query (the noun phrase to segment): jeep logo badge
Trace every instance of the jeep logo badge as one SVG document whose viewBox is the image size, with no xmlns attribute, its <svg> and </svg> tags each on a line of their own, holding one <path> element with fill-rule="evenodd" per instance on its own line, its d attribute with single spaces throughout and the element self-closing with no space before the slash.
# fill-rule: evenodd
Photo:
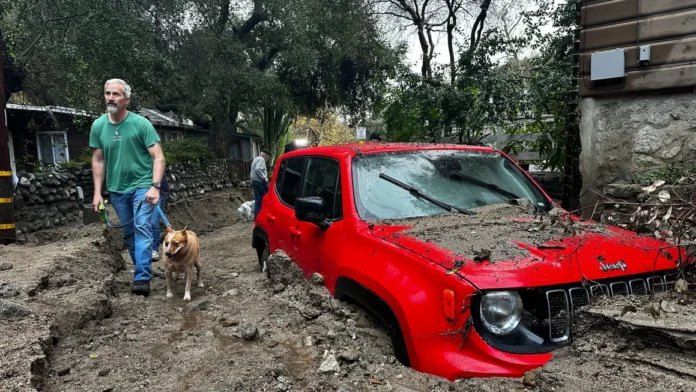
<svg viewBox="0 0 696 392">
<path fill-rule="evenodd" d="M 627 270 L 627 266 L 625 262 L 624 261 L 620 261 L 616 263 L 608 263 L 600 262 L 600 267 L 601 271 L 606 272 L 618 270 L 626 271 Z"/>
</svg>

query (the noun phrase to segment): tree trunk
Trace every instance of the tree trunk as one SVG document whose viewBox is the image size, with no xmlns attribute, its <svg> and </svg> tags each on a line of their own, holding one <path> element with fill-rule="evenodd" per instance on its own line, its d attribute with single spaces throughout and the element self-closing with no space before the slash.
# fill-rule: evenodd
<svg viewBox="0 0 696 392">
<path fill-rule="evenodd" d="M 215 116 L 214 116 L 212 125 L 213 133 L 211 140 L 214 144 L 211 146 L 215 153 L 216 157 L 221 158 L 229 158 L 229 147 L 232 135 L 237 132 L 236 122 L 239 114 L 238 110 L 234 109 L 229 113 L 221 113 Z"/>
<path fill-rule="evenodd" d="M 422 68 L 422 76 L 427 77 L 431 75 L 431 63 L 429 55 L 429 46 L 424 28 L 422 21 L 418 26 L 418 37 L 422 52 L 422 61 L 423 59 Z"/>
</svg>

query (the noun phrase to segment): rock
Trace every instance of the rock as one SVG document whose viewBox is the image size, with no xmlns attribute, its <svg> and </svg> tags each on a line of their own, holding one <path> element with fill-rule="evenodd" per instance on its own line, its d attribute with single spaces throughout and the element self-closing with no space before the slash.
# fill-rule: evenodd
<svg viewBox="0 0 696 392">
<path fill-rule="evenodd" d="M 274 284 L 273 289 L 274 293 L 279 293 L 285 290 L 285 286 L 281 283 L 279 283 L 275 285 Z"/>
<path fill-rule="evenodd" d="M 236 272 L 232 272 L 234 273 L 231 273 L 231 275 L 234 279 L 235 278 L 239 276 L 239 273 Z"/>
<path fill-rule="evenodd" d="M 523 385 L 529 387 L 533 387 L 537 385 L 537 383 L 538 379 L 542 372 L 541 368 L 537 368 L 532 370 L 525 373 L 522 382 L 523 380 Z"/>
<path fill-rule="evenodd" d="M 238 295 L 238 290 L 236 289 L 231 289 L 221 295 L 224 297 L 230 296 L 234 296 Z"/>
<path fill-rule="evenodd" d="M 338 373 L 340 370 L 340 366 L 337 360 L 333 354 L 326 350 L 323 355 L 323 360 L 319 367 L 318 371 L 323 374 L 334 373 Z"/>
<path fill-rule="evenodd" d="M 255 339 L 258 333 L 258 331 L 257 327 L 251 324 L 247 323 L 242 328 L 242 337 L 246 340 L 250 341 Z"/>
<path fill-rule="evenodd" d="M 344 361 L 349 362 L 354 362 L 358 360 L 360 356 L 360 353 L 355 350 L 349 349 L 340 353 L 338 358 Z"/>
<path fill-rule="evenodd" d="M 136 341 L 138 340 L 138 336 L 135 334 L 127 334 L 126 337 L 127 340 L 130 341 Z"/>
<path fill-rule="evenodd" d="M 315 272 L 315 273 L 312 274 L 310 278 L 310 282 L 315 285 L 321 286 L 324 282 L 324 277 L 320 274 Z"/>
<path fill-rule="evenodd" d="M 31 186 L 31 183 L 29 179 L 25 177 L 22 177 L 19 182 L 19 185 L 27 188 Z"/>
<path fill-rule="evenodd" d="M 110 373 L 111 369 L 103 369 L 98 372 L 98 376 L 103 377 L 107 376 Z"/>
<path fill-rule="evenodd" d="M 372 325 L 370 321 L 364 313 L 363 313 L 357 321 L 356 326 L 364 328 L 370 328 Z"/>
<path fill-rule="evenodd" d="M 57 372 L 57 375 L 62 377 L 70 373 L 70 367 L 62 369 Z"/>
<path fill-rule="evenodd" d="M 22 304 L 6 300 L 0 300 L 0 318 L 23 318 L 29 316 L 32 312 L 31 310 Z"/>
<path fill-rule="evenodd" d="M 43 187 L 38 191 L 39 195 L 44 196 L 48 196 L 50 193 L 49 189 L 45 187 Z"/>
<path fill-rule="evenodd" d="M 0 271 L 5 271 L 9 270 L 13 268 L 13 264 L 9 263 L 4 263 L 0 264 Z"/>
<path fill-rule="evenodd" d="M 299 310 L 300 314 L 306 319 L 309 320 L 313 320 L 321 316 L 322 312 L 310 306 L 308 306 L 300 309 Z"/>
<path fill-rule="evenodd" d="M 0 283 L 0 298 L 11 298 L 19 295 L 20 293 L 19 289 L 8 283 Z"/>
<path fill-rule="evenodd" d="M 37 189 L 38 188 L 34 185 L 30 185 L 29 188 L 29 192 L 31 193 L 35 193 Z M 37 183 L 37 185 L 40 185 L 40 183 Z"/>
<path fill-rule="evenodd" d="M 194 311 L 206 311 L 209 305 L 209 301 L 205 300 L 197 304 L 192 306 L 191 310 Z"/>
<path fill-rule="evenodd" d="M 239 321 L 235 320 L 223 320 L 221 323 L 223 327 L 230 327 L 239 325 Z"/>
<path fill-rule="evenodd" d="M 306 336 L 303 341 L 303 345 L 306 347 L 310 347 L 313 346 L 313 340 L 311 336 Z"/>
</svg>

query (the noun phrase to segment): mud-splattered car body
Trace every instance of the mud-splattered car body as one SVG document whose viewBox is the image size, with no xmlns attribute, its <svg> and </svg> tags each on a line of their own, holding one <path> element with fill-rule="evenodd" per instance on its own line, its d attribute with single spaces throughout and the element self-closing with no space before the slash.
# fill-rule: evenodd
<svg viewBox="0 0 696 392">
<path fill-rule="evenodd" d="M 682 262 L 680 250 L 657 240 L 583 220 L 560 209 L 526 173 L 502 152 L 485 147 L 367 143 L 345 146 L 308 148 L 284 154 L 276 165 L 269 193 L 264 197 L 261 210 L 255 222 L 252 244 L 263 264 L 269 253 L 282 249 L 308 276 L 316 272 L 324 276 L 324 284 L 338 299 L 351 299 L 365 306 L 388 327 L 397 359 L 419 371 L 434 374 L 451 380 L 464 377 L 519 376 L 551 359 L 553 350 L 569 343 L 572 336 L 572 311 L 591 302 L 593 296 L 641 293 L 665 289 L 675 268 Z M 525 197 L 513 198 L 511 188 Z M 482 182 L 481 177 L 498 185 Z"/>
</svg>

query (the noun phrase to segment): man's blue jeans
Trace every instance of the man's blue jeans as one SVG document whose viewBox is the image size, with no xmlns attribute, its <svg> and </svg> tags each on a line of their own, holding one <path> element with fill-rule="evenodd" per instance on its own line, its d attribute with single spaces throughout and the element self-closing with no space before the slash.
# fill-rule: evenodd
<svg viewBox="0 0 696 392">
<path fill-rule="evenodd" d="M 268 182 L 256 180 L 251 180 L 251 186 L 254 194 L 255 204 L 254 219 L 257 216 L 261 208 L 262 199 L 268 191 L 269 187 Z"/>
<path fill-rule="evenodd" d="M 154 252 L 158 252 L 161 245 L 161 240 L 160 242 L 161 234 L 161 218 L 158 212 L 157 213 L 156 209 L 152 215 L 151 221 L 152 233 L 153 233 L 152 250 Z M 158 204 L 162 209 L 166 205 L 166 201 L 160 200 Z"/>
<path fill-rule="evenodd" d="M 111 193 L 111 202 L 121 223 L 119 224 L 128 224 L 122 228 L 123 232 L 123 238 L 135 267 L 134 276 L 134 281 L 150 281 L 151 277 L 151 262 L 153 237 L 151 224 L 153 212 L 155 214 L 155 205 L 146 202 L 145 197 L 148 189 L 143 188 L 120 194 L 116 193 Z"/>
</svg>

